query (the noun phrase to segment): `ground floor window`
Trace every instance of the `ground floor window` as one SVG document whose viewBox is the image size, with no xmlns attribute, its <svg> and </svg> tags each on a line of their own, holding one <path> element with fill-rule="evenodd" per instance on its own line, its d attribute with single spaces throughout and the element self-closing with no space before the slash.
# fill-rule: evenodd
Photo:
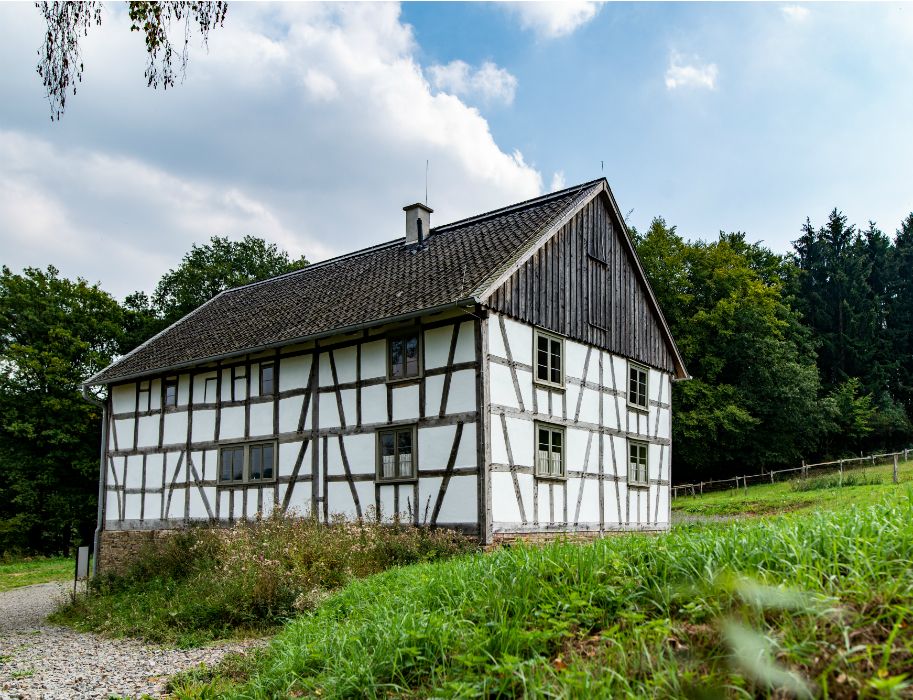
<svg viewBox="0 0 913 700">
<path fill-rule="evenodd" d="M 219 465 L 219 484 L 256 483 L 261 483 L 275 480 L 276 467 L 275 463 L 276 453 L 276 443 L 271 441 L 224 446 L 220 448 Z"/>
<path fill-rule="evenodd" d="M 629 441 L 629 458 L 628 481 L 629 485 L 646 486 L 649 484 L 648 470 L 648 444 L 644 442 L 634 441 Z"/>
<path fill-rule="evenodd" d="M 563 427 L 540 423 L 535 423 L 536 439 L 536 475 L 540 477 L 565 477 L 564 447 L 565 443 L 565 432 Z"/>
<path fill-rule="evenodd" d="M 405 426 L 392 429 L 378 431 L 378 452 L 379 456 L 377 477 L 378 481 L 393 481 L 414 479 L 416 475 L 415 444 L 415 426 Z"/>
</svg>

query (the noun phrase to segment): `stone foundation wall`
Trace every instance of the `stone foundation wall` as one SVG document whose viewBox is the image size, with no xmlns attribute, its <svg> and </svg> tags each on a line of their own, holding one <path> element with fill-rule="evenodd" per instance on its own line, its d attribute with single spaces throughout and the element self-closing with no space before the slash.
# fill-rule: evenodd
<svg viewBox="0 0 913 700">
<path fill-rule="evenodd" d="M 146 546 L 151 544 L 157 539 L 165 538 L 176 532 L 176 530 L 119 530 L 115 531 L 101 531 L 100 536 L 98 559 L 98 574 L 123 573 L 135 559 L 141 550 Z"/>
</svg>

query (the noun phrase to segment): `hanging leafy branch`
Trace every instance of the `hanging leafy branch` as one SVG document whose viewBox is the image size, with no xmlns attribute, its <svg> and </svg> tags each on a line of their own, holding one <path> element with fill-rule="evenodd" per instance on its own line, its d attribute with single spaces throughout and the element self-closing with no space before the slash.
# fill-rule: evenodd
<svg viewBox="0 0 913 700">
<path fill-rule="evenodd" d="M 189 44 L 195 28 L 199 30 L 204 47 L 208 47 L 208 37 L 212 29 L 223 25 L 227 12 L 227 2 L 170 2 L 128 2 L 128 14 L 131 21 L 130 30 L 144 33 L 148 60 L 145 76 L 149 87 L 166 89 L 175 85 L 178 75 L 183 79 L 189 59 Z M 67 94 L 76 94 L 77 83 L 81 83 L 84 69 L 80 41 L 89 34 L 89 27 L 102 25 L 102 2 L 37 2 L 36 6 L 48 24 L 44 43 L 38 51 L 39 59 L 37 71 L 43 82 L 51 108 L 51 120 L 59 120 L 65 111 Z M 183 41 L 175 44 L 171 38 L 173 25 L 183 26 Z"/>
</svg>

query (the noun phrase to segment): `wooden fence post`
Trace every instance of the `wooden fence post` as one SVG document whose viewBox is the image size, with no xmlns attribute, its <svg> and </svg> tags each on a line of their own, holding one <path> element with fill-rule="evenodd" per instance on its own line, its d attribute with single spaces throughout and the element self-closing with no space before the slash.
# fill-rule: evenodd
<svg viewBox="0 0 913 700">
<path fill-rule="evenodd" d="M 898 465 L 898 455 L 895 453 L 893 456 L 893 484 L 899 484 Z"/>
<path fill-rule="evenodd" d="M 774 472 L 772 469 L 770 473 L 770 479 L 772 485 L 774 482 Z"/>
<path fill-rule="evenodd" d="M 704 481 L 700 482 L 700 493 L 702 496 L 703 492 L 703 482 Z"/>
</svg>

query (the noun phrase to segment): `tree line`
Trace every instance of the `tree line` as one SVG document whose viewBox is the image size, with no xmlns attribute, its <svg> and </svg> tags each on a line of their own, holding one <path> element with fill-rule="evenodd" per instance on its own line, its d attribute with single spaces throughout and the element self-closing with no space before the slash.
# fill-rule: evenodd
<svg viewBox="0 0 913 700">
<path fill-rule="evenodd" d="M 863 230 L 851 225 L 836 209 L 818 229 L 808 219 L 789 253 L 782 256 L 738 233 L 720 233 L 716 241 L 687 241 L 660 217 L 647 230 L 630 232 L 693 379 L 673 386 L 673 473 L 675 481 L 715 478 L 794 465 L 802 459 L 843 456 L 863 450 L 908 446 L 913 436 L 913 213 L 902 222 L 893 239 L 871 223 Z M 308 264 L 251 235 L 237 242 L 214 236 L 206 245 L 194 245 L 176 268 L 164 274 L 150 295 L 138 290 L 120 303 L 97 284 L 63 278 L 55 268 L 27 268 L 16 274 L 4 265 L 0 277 L 0 551 L 62 551 L 91 538 L 95 522 L 101 411 L 80 395 L 82 381 L 223 290 L 299 268 Z"/>
</svg>

